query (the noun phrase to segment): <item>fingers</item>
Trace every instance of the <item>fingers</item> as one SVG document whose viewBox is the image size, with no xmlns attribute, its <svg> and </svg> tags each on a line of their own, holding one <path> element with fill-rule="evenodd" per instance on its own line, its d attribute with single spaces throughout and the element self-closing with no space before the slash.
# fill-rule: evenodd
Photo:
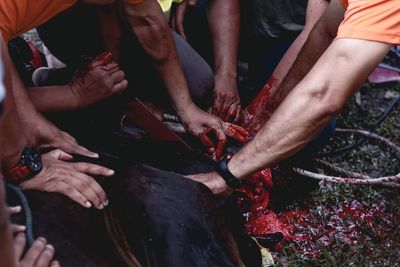
<svg viewBox="0 0 400 267">
<path fill-rule="evenodd" d="M 114 85 L 116 83 L 118 83 L 124 80 L 125 76 L 125 73 L 121 70 L 119 70 L 111 74 L 110 75 L 111 79 L 114 81 Z"/>
<path fill-rule="evenodd" d="M 79 145 L 76 140 L 72 136 L 65 132 L 61 132 L 61 140 L 58 140 L 52 144 L 56 147 L 57 147 L 68 153 L 74 153 L 93 158 L 98 158 L 99 156 L 98 154 L 88 150 L 88 149 L 84 147 Z"/>
<path fill-rule="evenodd" d="M 113 93 L 118 93 L 127 89 L 128 87 L 128 82 L 127 80 L 123 80 L 113 85 L 112 92 Z"/>
<path fill-rule="evenodd" d="M 197 4 L 197 0 L 188 0 L 188 4 L 192 6 L 195 6 Z"/>
<path fill-rule="evenodd" d="M 234 119 L 233 120 L 234 123 L 237 123 L 241 121 L 242 115 L 242 109 L 240 105 L 239 105 L 236 111 L 236 114 Z"/>
<path fill-rule="evenodd" d="M 112 74 L 111 75 L 111 79 L 113 80 L 114 84 L 112 89 L 112 93 L 118 93 L 128 88 L 128 82 L 125 78 L 125 74 L 123 71 L 119 70 Z"/>
<path fill-rule="evenodd" d="M 217 137 L 217 146 L 215 151 L 215 155 L 218 160 L 221 156 L 222 156 L 226 142 L 227 141 L 226 136 L 224 132 L 221 128 L 217 129 L 218 128 L 213 128 L 213 130 L 215 133 Z"/>
<path fill-rule="evenodd" d="M 88 66 L 89 69 L 94 68 L 98 66 L 105 66 L 109 64 L 114 60 L 112 54 L 109 52 L 104 52 L 92 60 L 90 64 Z"/>
<path fill-rule="evenodd" d="M 240 107 L 240 105 L 236 104 L 234 104 L 229 107 L 225 107 L 227 110 L 225 117 L 224 116 L 223 121 L 230 122 L 231 122 L 235 119 L 237 112 L 237 111 Z"/>
<path fill-rule="evenodd" d="M 224 131 L 226 135 L 240 142 L 244 143 L 247 141 L 247 137 L 248 137 L 250 133 L 245 129 L 239 126 L 233 124 L 225 123 L 224 124 Z"/>
<path fill-rule="evenodd" d="M 184 25 L 184 19 L 186 11 L 186 7 L 187 7 L 186 3 L 182 3 L 177 7 L 176 12 L 174 19 L 174 27 L 176 32 L 180 35 L 186 40 L 187 40 L 187 38 L 185 34 Z"/>
<path fill-rule="evenodd" d="M 51 267 L 60 267 L 60 263 L 57 261 L 53 261 L 50 266 Z"/>
<path fill-rule="evenodd" d="M 207 136 L 208 132 L 205 132 L 199 136 L 199 138 L 202 143 L 207 149 L 208 153 L 213 154 L 215 152 L 215 148 L 213 143 L 209 137 Z"/>
<path fill-rule="evenodd" d="M 29 266 L 33 266 L 36 261 L 46 248 L 47 243 L 46 239 L 45 239 L 41 237 L 34 241 L 34 242 L 27 252 L 26 253 L 24 257 L 22 258 L 21 263 L 25 264 Z"/>
<path fill-rule="evenodd" d="M 107 71 L 109 75 L 111 75 L 116 72 L 120 70 L 119 66 L 120 65 L 115 62 L 111 62 L 111 63 L 101 68 L 106 71 Z"/>
<path fill-rule="evenodd" d="M 93 152 L 82 146 L 76 143 L 72 144 L 65 144 L 64 146 L 60 146 L 60 148 L 66 151 L 66 152 L 78 154 L 89 157 L 94 158 L 98 158 L 99 156 L 98 154 Z"/>
<path fill-rule="evenodd" d="M 73 163 L 74 169 L 80 172 L 85 173 L 91 175 L 110 176 L 114 175 L 115 173 L 113 170 L 97 165 L 89 163 L 81 162 L 77 162 L 79 163 Z"/>
<path fill-rule="evenodd" d="M 15 256 L 17 260 L 17 262 L 21 259 L 26 243 L 26 237 L 24 233 L 19 233 L 14 239 L 14 248 Z"/>
<path fill-rule="evenodd" d="M 108 205 L 108 200 L 106 194 L 100 185 L 91 177 L 82 173 L 76 173 L 72 176 L 77 179 L 70 179 L 65 182 L 70 184 L 80 192 L 89 202 L 93 204 L 96 208 L 101 209 Z"/>
<path fill-rule="evenodd" d="M 230 128 L 234 129 L 237 132 L 244 136 L 246 136 L 250 135 L 250 132 L 248 131 L 244 128 L 240 126 L 233 124 L 232 125 L 231 123 Z"/>
<path fill-rule="evenodd" d="M 44 251 L 40 254 L 36 261 L 35 267 L 48 267 L 50 263 L 51 260 L 53 259 L 55 250 L 53 246 L 49 244 L 48 243 L 45 247 Z"/>
<path fill-rule="evenodd" d="M 62 194 L 68 197 L 81 205 L 86 208 L 91 208 L 92 206 L 91 202 L 80 192 L 72 186 L 64 182 L 60 181 L 58 181 L 56 186 L 51 189 L 51 192 L 57 192 Z"/>
<path fill-rule="evenodd" d="M 7 210 L 10 215 L 13 215 L 19 213 L 21 210 L 21 206 L 15 206 L 11 207 L 7 207 Z"/>
<path fill-rule="evenodd" d="M 26 228 L 24 225 L 11 224 L 10 227 L 10 229 L 13 235 L 19 233 L 25 232 Z"/>
</svg>

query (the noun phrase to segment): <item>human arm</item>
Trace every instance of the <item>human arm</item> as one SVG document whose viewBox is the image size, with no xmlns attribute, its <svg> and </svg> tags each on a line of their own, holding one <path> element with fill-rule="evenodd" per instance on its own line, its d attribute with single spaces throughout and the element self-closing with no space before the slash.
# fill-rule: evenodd
<svg viewBox="0 0 400 267">
<path fill-rule="evenodd" d="M 127 22 L 129 23 L 133 32 L 146 52 L 149 56 L 155 69 L 168 92 L 174 107 L 184 126 L 189 132 L 198 137 L 205 143 L 202 137 L 208 134 L 210 129 L 217 135 L 220 142 L 224 143 L 226 139 L 222 126 L 221 120 L 199 109 L 193 102 L 190 96 L 187 83 L 180 64 L 170 29 L 164 16 L 157 2 L 153 0 L 146 0 L 140 4 L 130 4 L 125 2 L 124 7 Z"/>
<path fill-rule="evenodd" d="M 347 100 L 359 87 L 365 81 L 367 77 L 385 56 L 391 47 L 389 44 L 355 39 L 337 39 L 328 49 L 304 79 L 293 89 L 271 118 L 262 128 L 255 138 L 232 157 L 228 165 L 229 170 L 238 178 L 244 179 L 253 173 L 291 156 L 303 147 L 336 115 L 340 112 Z M 226 192 L 227 187 L 222 179 L 216 173 L 194 176 L 194 180 L 205 180 L 209 182 L 216 193 Z M 334 65 L 334 76 L 332 71 Z"/>
<path fill-rule="evenodd" d="M 307 40 L 301 48 L 300 52 L 286 63 L 283 58 L 269 81 L 256 98 L 256 99 L 261 95 L 268 95 L 268 101 L 253 101 L 246 110 L 254 116 L 245 122 L 245 127 L 253 133 L 258 132 L 263 125 L 267 122 L 276 109 L 293 88 L 300 82 L 311 69 L 315 63 L 326 50 L 336 36 L 337 30 L 343 18 L 344 10 L 337 1 L 330 1 L 329 5 L 325 9 L 325 13 L 315 25 L 309 34 Z M 324 7 L 325 1 L 319 3 L 309 0 L 308 14 L 312 12 L 313 15 L 307 20 L 307 25 L 304 31 L 308 31 L 310 24 L 314 23 L 318 16 L 317 12 L 321 12 Z M 293 44 L 287 53 L 294 55 L 298 47 Z M 292 66 L 286 69 L 285 66 L 292 64 Z"/>
<path fill-rule="evenodd" d="M 237 68 L 236 66 L 240 27 L 240 11 L 239 0 L 212 0 L 209 5 L 208 12 L 208 17 L 214 50 L 215 83 L 214 92 L 214 97 L 212 113 L 225 121 L 238 121 L 242 112 L 237 85 Z"/>
<path fill-rule="evenodd" d="M 9 55 L 3 40 L 3 44 L 1 48 L 6 75 L 6 81 L 7 94 L 13 97 L 13 100 L 15 104 L 15 113 L 18 114 L 19 120 L 23 133 L 26 138 L 28 144 L 40 146 L 41 145 L 49 145 L 60 148 L 71 153 L 76 153 L 91 157 L 97 157 L 96 153 L 91 152 L 78 144 L 74 138 L 65 132 L 61 131 L 51 123 L 44 118 L 34 107 L 26 91 L 26 89 Z"/>
<path fill-rule="evenodd" d="M 51 112 L 66 111 L 80 109 L 87 107 L 109 97 L 113 94 L 118 93 L 126 89 L 128 84 L 123 71 L 119 69 L 118 64 L 114 63 L 110 63 L 104 66 L 97 65 L 87 70 L 81 74 L 79 73 L 75 74 L 71 82 L 66 85 L 38 87 L 28 87 L 28 93 L 35 107 L 41 112 Z"/>
<path fill-rule="evenodd" d="M 305 25 L 302 31 L 295 40 L 284 55 L 275 69 L 272 75 L 272 77 L 278 81 L 274 84 L 274 88 L 271 88 L 270 94 L 274 95 L 275 92 L 279 87 L 282 81 L 286 76 L 291 68 L 299 53 L 301 49 L 305 43 L 314 27 L 325 11 L 328 6 L 328 1 L 322 0 L 309 0 L 307 5 Z M 336 22 L 340 21 L 340 16 L 337 17 Z M 330 21 L 329 24 L 335 24 L 335 21 Z M 327 33 L 328 31 L 324 30 L 323 32 Z M 335 28 L 335 26 L 333 25 L 330 27 Z"/>
</svg>

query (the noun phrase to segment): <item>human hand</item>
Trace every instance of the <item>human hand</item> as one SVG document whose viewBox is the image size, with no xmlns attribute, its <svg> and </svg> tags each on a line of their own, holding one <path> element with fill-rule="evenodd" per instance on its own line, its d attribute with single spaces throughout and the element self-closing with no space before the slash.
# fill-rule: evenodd
<svg viewBox="0 0 400 267">
<path fill-rule="evenodd" d="M 24 233 L 19 233 L 14 239 L 15 267 L 58 267 L 61 265 L 56 261 L 52 261 L 54 256 L 55 250 L 53 246 L 47 243 L 47 241 L 43 238 L 39 238 L 33 242 L 32 246 L 29 248 L 25 254 L 23 254 L 26 243 L 26 237 Z"/>
<path fill-rule="evenodd" d="M 75 75 L 69 86 L 76 102 L 75 106 L 78 108 L 83 108 L 107 98 L 114 94 L 127 89 L 128 83 L 122 70 L 120 70 L 119 66 L 113 59 L 111 53 L 107 52 L 95 58 L 91 62 Z"/>
<path fill-rule="evenodd" d="M 101 187 L 90 175 L 112 176 L 114 171 L 98 165 L 81 162 L 78 163 L 66 162 L 72 160 L 72 156 L 60 150 L 54 150 L 42 156 L 43 168 L 41 172 L 32 178 L 21 183 L 20 186 L 23 189 L 27 189 L 61 193 L 66 196 L 77 202 L 86 208 L 90 208 L 94 206 L 98 209 L 102 209 L 108 205 L 108 200 L 105 192 Z"/>
<path fill-rule="evenodd" d="M 54 125 L 43 117 L 41 114 L 35 111 L 31 112 L 28 118 L 21 118 L 21 122 L 23 123 L 23 129 L 26 136 L 29 144 L 32 144 L 38 147 L 41 146 L 49 146 L 53 147 L 58 148 L 68 153 L 78 154 L 89 157 L 96 158 L 98 157 L 98 154 L 90 151 L 86 148 L 78 144 L 74 137 L 65 132 L 60 130 Z"/>
<path fill-rule="evenodd" d="M 193 104 L 187 107 L 182 113 L 178 113 L 183 125 L 188 132 L 199 138 L 202 144 L 207 148 L 207 152 L 211 154 L 215 154 L 217 158 L 221 155 L 226 142 L 226 134 L 225 136 L 223 125 L 220 119 L 205 112 Z M 215 146 L 210 135 L 212 132 L 216 139 L 217 143 Z"/>
<path fill-rule="evenodd" d="M 215 172 L 211 172 L 209 173 L 203 173 L 194 175 L 190 175 L 186 176 L 188 178 L 195 181 L 202 183 L 208 187 L 213 193 L 213 194 L 221 196 L 225 196 L 225 197 L 232 193 L 232 189 L 230 188 L 219 174 Z"/>
<path fill-rule="evenodd" d="M 13 235 L 23 232 L 27 229 L 26 228 L 24 225 L 11 224 L 10 227 L 11 231 Z M 12 207 L 7 207 L 7 209 L 9 216 L 11 216 L 17 214 L 21 211 L 21 206 L 16 206 Z"/>
<path fill-rule="evenodd" d="M 216 76 L 214 91 L 214 98 L 212 108 L 212 114 L 219 117 L 224 121 L 229 122 L 237 122 L 240 120 L 242 111 L 239 94 L 238 91 L 236 81 L 235 79 L 223 77 L 224 78 L 217 78 Z"/>
<path fill-rule="evenodd" d="M 187 7 L 190 6 L 194 6 L 197 4 L 197 0 L 183 0 L 181 3 L 177 4 L 175 10 L 172 12 L 170 22 L 171 28 L 180 35 L 186 40 L 188 40 L 187 39 L 184 28 L 184 19 Z"/>
</svg>

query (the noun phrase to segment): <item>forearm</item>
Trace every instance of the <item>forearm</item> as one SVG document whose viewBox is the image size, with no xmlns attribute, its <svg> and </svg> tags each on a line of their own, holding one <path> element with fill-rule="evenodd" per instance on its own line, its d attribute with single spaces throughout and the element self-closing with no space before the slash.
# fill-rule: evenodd
<svg viewBox="0 0 400 267">
<path fill-rule="evenodd" d="M 77 98 L 73 95 L 70 85 L 63 85 L 61 86 L 33 87 L 28 87 L 28 94 L 34 105 L 38 111 L 43 112 L 56 112 L 72 110 L 78 108 Z"/>
<path fill-rule="evenodd" d="M 344 14 L 344 10 L 337 1 L 331 1 L 327 7 L 325 1 L 315 0 L 309 0 L 310 7 L 309 5 L 307 12 L 307 18 L 305 32 L 310 31 L 308 37 L 300 51 L 292 66 L 283 80 L 279 88 L 272 98 L 272 103 L 280 103 L 290 92 L 307 74 L 333 41 L 336 36 L 338 27 L 343 19 Z M 315 23 L 318 18 L 319 22 Z"/>
<path fill-rule="evenodd" d="M 342 39 L 334 42 L 309 73 L 295 88 L 281 104 L 268 123 L 264 125 L 253 141 L 247 145 L 233 157 L 229 164 L 230 169 L 235 176 L 243 178 L 258 170 L 267 167 L 292 155 L 303 147 L 331 120 L 333 116 L 340 112 L 346 101 L 359 86 L 365 81 L 369 74 L 383 58 L 391 46 L 387 44 L 367 41 L 347 39 Z M 335 75 L 332 75 L 332 66 L 335 66 Z"/>
<path fill-rule="evenodd" d="M 131 26 L 133 32 L 150 58 L 161 80 L 165 86 L 171 98 L 173 104 L 178 112 L 193 104 L 189 92 L 188 86 L 180 64 L 171 31 L 162 11 L 157 2 L 153 0 L 147 0 L 138 5 L 125 4 L 125 11 L 127 20 Z"/>
<path fill-rule="evenodd" d="M 306 16 L 306 22 L 304 28 L 295 40 L 282 58 L 272 74 L 272 76 L 275 81 L 272 88 L 270 90 L 270 94 L 273 95 L 279 87 L 284 78 L 286 77 L 293 64 L 296 59 L 314 27 L 317 22 L 323 14 L 328 4 L 328 1 L 314 0 L 309 0 L 308 2 Z M 288 87 L 286 84 L 284 87 Z"/>
<path fill-rule="evenodd" d="M 15 97 L 12 88 L 13 83 L 12 76 L 12 63 L 5 45 L 1 45 L 1 55 L 4 65 L 4 84 L 6 92 L 6 96 L 4 102 L 4 110 L 0 121 L 1 149 L 1 162 L 3 170 L 6 170 L 15 165 L 18 161 L 23 148 L 27 145 L 27 139 L 23 133 L 15 103 Z"/>
<path fill-rule="evenodd" d="M 236 68 L 238 44 L 240 28 L 240 13 L 239 0 L 211 0 L 208 12 L 209 27 L 211 31 L 214 50 L 214 61 L 216 77 L 226 76 L 236 80 Z"/>
</svg>

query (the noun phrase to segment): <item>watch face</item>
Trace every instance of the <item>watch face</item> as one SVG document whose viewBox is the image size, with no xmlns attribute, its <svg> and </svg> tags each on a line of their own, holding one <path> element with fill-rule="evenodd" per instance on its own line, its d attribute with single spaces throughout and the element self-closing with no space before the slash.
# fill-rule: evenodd
<svg viewBox="0 0 400 267">
<path fill-rule="evenodd" d="M 32 147 L 28 147 L 26 148 L 25 148 L 22 154 L 21 159 L 19 164 L 23 166 L 27 166 L 28 167 L 30 171 L 32 176 L 35 175 L 41 171 L 42 167 L 42 162 L 40 153 L 34 148 Z"/>
</svg>

